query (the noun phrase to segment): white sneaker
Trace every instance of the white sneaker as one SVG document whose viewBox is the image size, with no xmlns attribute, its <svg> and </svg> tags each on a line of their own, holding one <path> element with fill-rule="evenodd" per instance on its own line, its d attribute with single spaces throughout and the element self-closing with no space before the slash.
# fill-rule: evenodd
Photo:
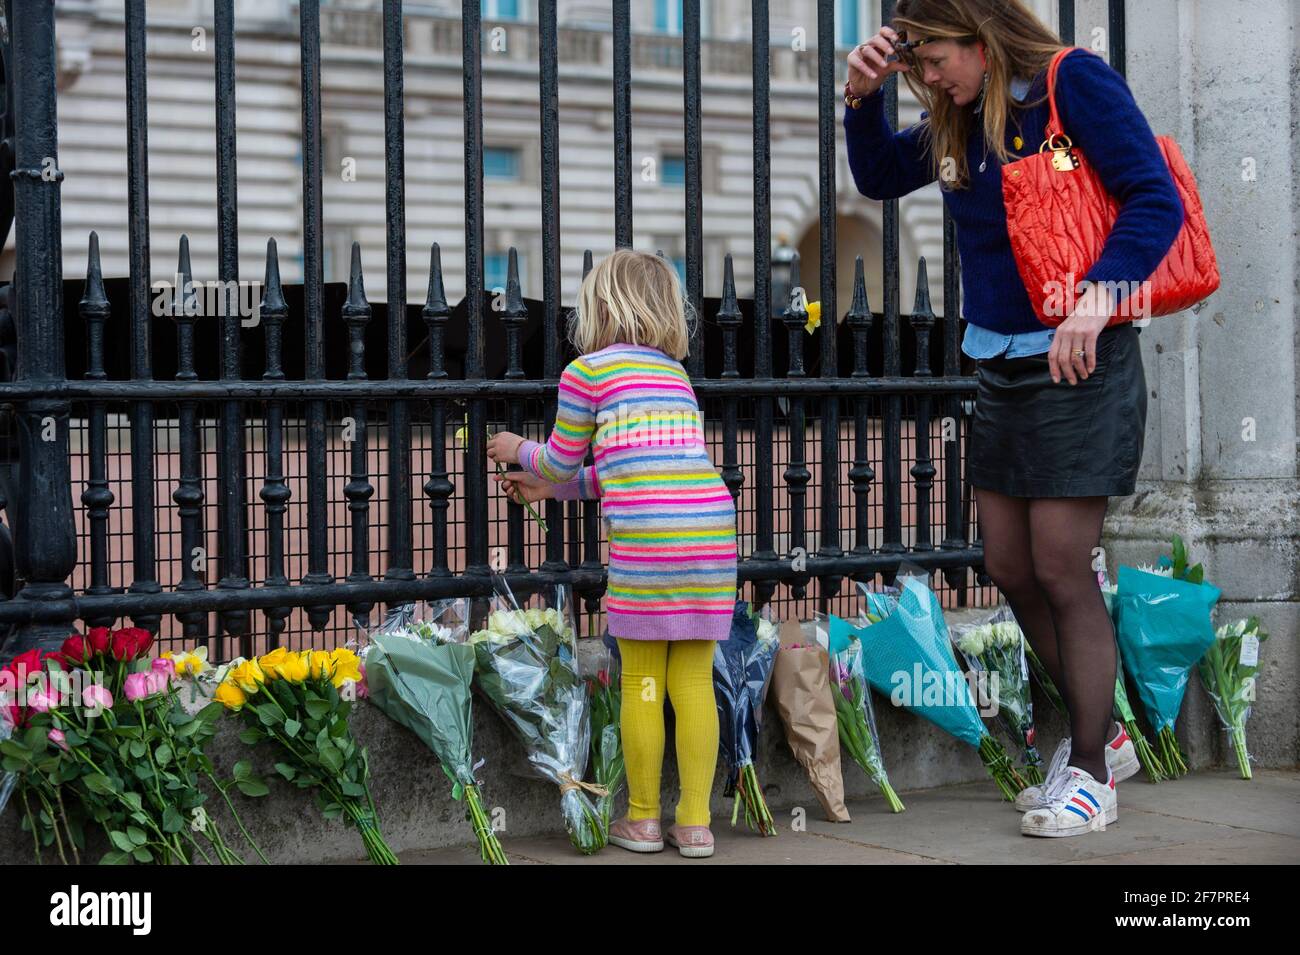
<svg viewBox="0 0 1300 955">
<path fill-rule="evenodd" d="M 1055 778 L 1063 771 L 1069 760 L 1071 739 L 1067 736 L 1060 743 L 1048 766 L 1043 785 L 1028 786 L 1018 794 L 1014 804 L 1017 811 L 1023 813 L 1049 804 L 1045 794 Z M 1117 723 L 1119 729 L 1117 735 L 1106 745 L 1105 754 L 1107 766 L 1117 782 L 1130 778 L 1141 769 L 1134 746 L 1122 723 Z"/>
<path fill-rule="evenodd" d="M 1114 772 L 1109 770 L 1107 783 L 1100 783 L 1088 772 L 1073 766 L 1067 766 L 1064 773 L 1048 786 L 1049 805 L 1026 812 L 1022 818 L 1021 831 L 1025 836 L 1065 837 L 1105 830 L 1106 826 L 1117 822 L 1117 802 Z"/>
</svg>

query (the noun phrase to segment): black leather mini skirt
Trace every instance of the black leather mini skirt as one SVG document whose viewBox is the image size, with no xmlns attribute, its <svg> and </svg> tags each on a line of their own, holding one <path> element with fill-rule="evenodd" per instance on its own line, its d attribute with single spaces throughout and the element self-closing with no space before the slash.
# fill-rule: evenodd
<svg viewBox="0 0 1300 955">
<path fill-rule="evenodd" d="M 1053 383 L 1046 354 L 981 360 L 977 364 L 977 394 L 969 446 L 968 469 L 972 485 L 1010 496 L 1036 498 L 1133 494 L 1143 450 L 1147 404 L 1147 392 L 1137 329 L 1129 321 L 1103 330 L 1097 338 L 1095 371 L 1072 386 L 1066 379 Z"/>
</svg>

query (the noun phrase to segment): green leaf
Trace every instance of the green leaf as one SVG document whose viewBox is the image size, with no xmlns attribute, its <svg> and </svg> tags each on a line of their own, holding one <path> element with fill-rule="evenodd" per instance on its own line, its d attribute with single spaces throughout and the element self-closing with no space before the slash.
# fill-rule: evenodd
<svg viewBox="0 0 1300 955">
<path fill-rule="evenodd" d="M 254 798 L 269 795 L 269 789 L 264 782 L 256 779 L 243 779 L 236 782 L 237 788 L 246 796 Z"/>
<path fill-rule="evenodd" d="M 142 830 L 137 827 L 131 826 L 126 829 L 127 837 L 134 846 L 142 846 L 148 841 L 147 834 Z"/>
<path fill-rule="evenodd" d="M 299 721 L 292 719 L 287 719 L 284 724 L 284 730 L 287 736 L 291 738 L 295 737 L 301 729 L 302 725 Z"/>
<path fill-rule="evenodd" d="M 104 865 L 122 865 L 129 864 L 132 856 L 126 852 L 113 850 L 106 853 L 100 859 L 99 864 Z"/>
<path fill-rule="evenodd" d="M 185 826 L 185 820 L 181 813 L 173 806 L 169 805 L 164 810 L 162 820 L 162 828 L 164 832 L 171 833 L 179 832 Z"/>
<path fill-rule="evenodd" d="M 295 777 L 298 771 L 294 766 L 283 762 L 276 762 L 275 769 L 288 781 L 292 781 Z"/>
<path fill-rule="evenodd" d="M 139 847 L 132 854 L 135 860 L 142 863 L 150 863 L 154 858 L 150 850 L 146 847 Z"/>
<path fill-rule="evenodd" d="M 309 716 L 315 719 L 320 719 L 329 713 L 332 708 L 331 704 L 327 701 L 317 698 L 309 698 L 305 703 L 305 708 Z"/>
<path fill-rule="evenodd" d="M 340 787 L 345 795 L 356 798 L 362 798 L 365 794 L 365 789 L 360 785 L 349 780 L 343 780 Z"/>
<path fill-rule="evenodd" d="M 283 715 L 279 709 L 273 704 L 264 704 L 254 709 L 259 719 L 264 725 L 269 726 L 279 725 L 283 721 Z"/>
<path fill-rule="evenodd" d="M 6 768 L 14 772 L 32 761 L 32 753 L 16 741 L 11 739 L 0 743 L 0 751 L 6 756 Z M 11 766 L 7 764 L 11 759 L 18 765 Z"/>
<path fill-rule="evenodd" d="M 159 746 L 154 753 L 155 759 L 160 766 L 164 766 L 170 763 L 173 757 L 173 750 L 170 744 L 164 743 Z"/>
<path fill-rule="evenodd" d="M 266 734 L 259 728 L 250 726 L 242 730 L 239 734 L 239 738 L 243 743 L 251 745 L 255 744 L 267 738 Z"/>
<path fill-rule="evenodd" d="M 90 790 L 95 793 L 103 795 L 111 795 L 116 789 L 105 775 L 98 773 L 91 773 L 83 777 L 83 784 Z"/>
<path fill-rule="evenodd" d="M 247 779 L 253 776 L 252 764 L 246 760 L 241 760 L 234 765 L 233 770 L 233 776 L 236 781 Z"/>
<path fill-rule="evenodd" d="M 124 853 L 129 853 L 134 851 L 135 845 L 124 831 L 117 830 L 109 831 L 109 836 L 111 843 Z"/>
<path fill-rule="evenodd" d="M 322 764 L 329 770 L 334 773 L 338 773 L 341 769 L 344 761 L 341 753 L 331 745 L 330 747 L 322 747 L 319 751 L 319 756 Z"/>
</svg>

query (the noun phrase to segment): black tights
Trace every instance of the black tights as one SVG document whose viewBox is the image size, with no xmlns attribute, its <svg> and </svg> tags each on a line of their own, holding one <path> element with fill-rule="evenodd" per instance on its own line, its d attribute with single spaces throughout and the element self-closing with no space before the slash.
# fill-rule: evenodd
<svg viewBox="0 0 1300 955">
<path fill-rule="evenodd" d="M 985 570 L 1007 599 L 1028 640 L 1059 691 L 1068 710 L 1072 740 L 1070 763 L 1104 782 L 1107 778 L 1104 748 L 1113 735 L 1112 715 L 1117 661 L 1114 629 L 1098 585 L 1093 564 L 1109 499 L 1103 496 L 1067 498 L 1017 498 L 979 488 L 975 489 L 985 560 Z"/>
</svg>

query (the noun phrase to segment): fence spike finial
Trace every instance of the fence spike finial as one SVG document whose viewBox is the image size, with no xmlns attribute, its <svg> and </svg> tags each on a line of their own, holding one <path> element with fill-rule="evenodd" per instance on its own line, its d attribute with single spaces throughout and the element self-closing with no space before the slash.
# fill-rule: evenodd
<svg viewBox="0 0 1300 955">
<path fill-rule="evenodd" d="M 724 260 L 723 294 L 717 315 L 718 324 L 739 324 L 742 319 L 742 314 L 739 308 L 735 287 L 733 261 L 731 253 L 726 253 Z"/>
<path fill-rule="evenodd" d="M 97 315 L 101 310 L 106 314 L 110 307 L 104 289 L 97 232 L 92 230 L 89 235 L 88 263 L 85 289 L 80 304 L 83 311 L 88 312 L 94 310 Z"/>
<path fill-rule="evenodd" d="M 924 256 L 920 256 L 918 263 L 917 281 L 914 306 L 912 312 L 912 323 L 924 322 L 933 325 L 935 317 L 931 304 L 926 260 Z"/>
<path fill-rule="evenodd" d="M 517 249 L 512 246 L 508 250 L 506 293 L 505 308 L 502 316 L 513 317 L 526 316 L 527 312 L 523 302 L 520 278 L 519 273 Z"/>
<path fill-rule="evenodd" d="M 865 276 L 863 260 L 861 256 L 856 256 L 855 265 L 853 292 L 850 307 L 846 315 L 846 321 L 850 326 L 859 325 L 870 326 L 872 319 L 865 283 Z"/>
<path fill-rule="evenodd" d="M 429 280 L 425 304 L 423 313 L 426 318 L 448 314 L 449 310 L 445 292 L 442 270 L 439 244 L 435 242 L 431 247 Z"/>
<path fill-rule="evenodd" d="M 361 260 L 361 251 L 359 242 L 354 241 L 352 245 L 348 297 L 344 306 L 344 315 L 364 313 L 368 314 L 370 309 L 365 293 Z"/>
<path fill-rule="evenodd" d="M 277 244 L 275 238 L 268 238 L 263 295 L 260 307 L 260 314 L 264 316 L 270 314 L 273 318 L 287 314 L 287 304 L 284 300 L 279 268 Z"/>
<path fill-rule="evenodd" d="M 170 314 L 171 318 L 197 317 L 197 293 L 193 285 L 191 260 L 188 237 L 186 234 L 181 234 L 179 241 L 177 276 L 178 282 L 174 291 L 172 307 Z"/>
</svg>

